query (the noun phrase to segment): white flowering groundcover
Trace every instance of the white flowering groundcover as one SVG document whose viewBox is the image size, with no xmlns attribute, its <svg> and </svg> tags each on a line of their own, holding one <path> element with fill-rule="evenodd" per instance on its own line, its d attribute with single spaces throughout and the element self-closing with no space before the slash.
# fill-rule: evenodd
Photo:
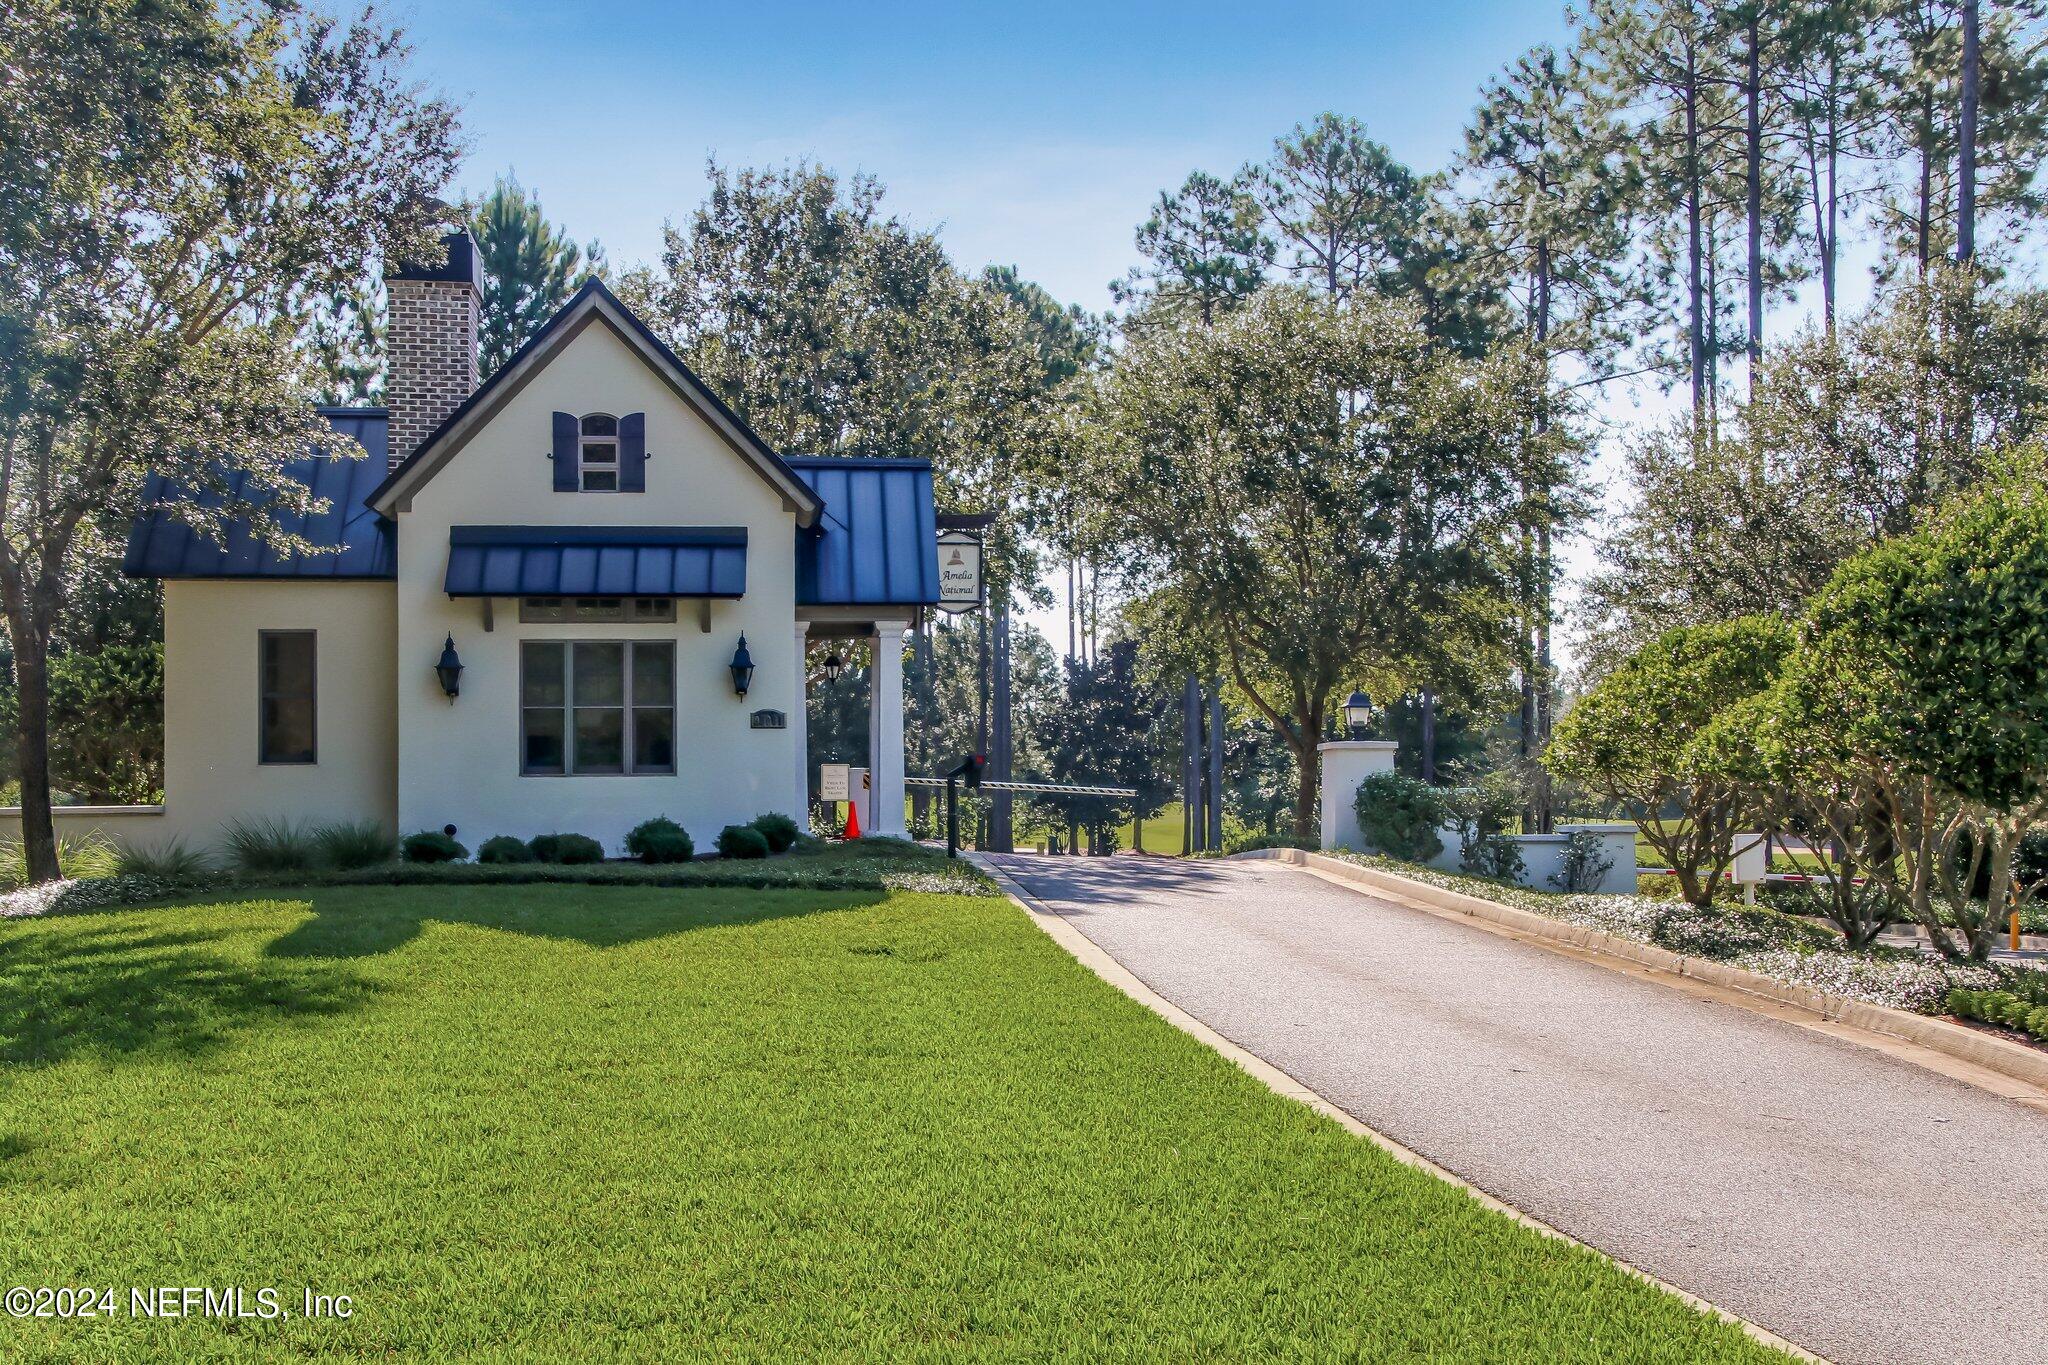
<svg viewBox="0 0 2048 1365">
<path fill-rule="evenodd" d="M 2032 969 L 1951 963 L 1930 955 L 1882 946 L 1851 952 L 1831 928 L 1765 907 L 1727 905 L 1699 908 L 1682 901 L 1640 896 L 1548 893 L 1477 877 L 1441 871 L 1381 856 L 1339 852 L 1326 855 L 1690 956 L 1722 962 L 1784 982 L 1874 1004 L 1925 1014 L 1943 1014 L 1951 988 L 1990 989 L 2006 986 L 2014 976 Z"/>
</svg>

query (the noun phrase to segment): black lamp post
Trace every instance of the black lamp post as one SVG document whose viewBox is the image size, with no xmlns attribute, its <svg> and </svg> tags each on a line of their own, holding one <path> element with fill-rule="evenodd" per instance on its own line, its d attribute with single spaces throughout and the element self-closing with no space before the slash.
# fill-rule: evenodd
<svg viewBox="0 0 2048 1365">
<path fill-rule="evenodd" d="M 1372 704 L 1363 690 L 1355 690 L 1346 700 L 1342 707 L 1349 737 L 1353 740 L 1363 740 L 1371 718 Z"/>
<path fill-rule="evenodd" d="M 822 666 L 825 679 L 828 684 L 834 684 L 842 674 L 846 665 L 842 656 L 836 650 L 829 653 Z"/>
<path fill-rule="evenodd" d="M 748 692 L 755 667 L 748 650 L 744 634 L 742 633 L 730 666 L 736 696 L 744 698 Z"/>
<path fill-rule="evenodd" d="M 435 672 L 442 688 L 452 704 L 459 694 L 460 676 L 464 668 L 457 653 L 450 633 L 435 667 Z"/>
</svg>

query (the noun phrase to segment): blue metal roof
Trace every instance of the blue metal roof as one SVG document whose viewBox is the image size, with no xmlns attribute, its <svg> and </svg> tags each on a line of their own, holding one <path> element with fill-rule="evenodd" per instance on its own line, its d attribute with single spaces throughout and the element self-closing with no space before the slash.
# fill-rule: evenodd
<svg viewBox="0 0 2048 1365">
<path fill-rule="evenodd" d="M 797 601 L 799 605 L 930 605 L 939 599 L 935 512 L 931 465 L 926 460 L 853 458 L 784 457 L 790 468 L 823 499 L 826 508 L 814 528 L 797 530 Z"/>
<path fill-rule="evenodd" d="M 192 493 L 154 473 L 146 479 L 142 511 L 131 528 L 122 567 L 128 576 L 174 579 L 250 578 L 390 579 L 396 577 L 395 527 L 368 509 L 366 497 L 384 478 L 387 470 L 387 418 L 383 409 L 323 409 L 322 414 L 336 431 L 354 438 L 368 454 L 362 460 L 336 459 L 317 447 L 308 458 L 290 463 L 285 471 L 329 503 L 326 511 L 308 516 L 285 515 L 280 526 L 329 551 L 309 556 L 286 555 L 256 539 L 244 528 L 235 528 L 222 546 L 183 523 L 171 508 L 181 501 L 208 508 L 222 505 L 222 498 L 210 489 Z M 230 488 L 239 496 L 246 476 L 237 472 L 230 477 Z"/>
<path fill-rule="evenodd" d="M 450 596 L 616 596 L 737 598 L 744 594 L 747 534 L 743 527 L 663 527 L 453 526 L 444 588 Z"/>
</svg>

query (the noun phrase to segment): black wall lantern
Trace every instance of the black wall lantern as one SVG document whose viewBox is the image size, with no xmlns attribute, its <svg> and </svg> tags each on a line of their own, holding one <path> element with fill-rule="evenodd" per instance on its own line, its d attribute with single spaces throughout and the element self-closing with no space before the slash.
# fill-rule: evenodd
<svg viewBox="0 0 2048 1365">
<path fill-rule="evenodd" d="M 435 667 L 435 672 L 442 688 L 452 703 L 459 694 L 460 676 L 464 668 L 457 653 L 450 634 L 445 642 L 443 650 Z"/>
<path fill-rule="evenodd" d="M 823 673 L 827 684 L 836 683 L 846 667 L 845 660 L 836 650 L 829 653 L 822 666 Z"/>
<path fill-rule="evenodd" d="M 748 650 L 744 634 L 742 633 L 730 666 L 736 696 L 745 697 L 750 687 L 755 667 Z"/>
<path fill-rule="evenodd" d="M 1372 714 L 1372 706 L 1368 697 L 1362 690 L 1355 690 L 1346 700 L 1342 707 L 1350 740 L 1363 740 Z"/>
</svg>

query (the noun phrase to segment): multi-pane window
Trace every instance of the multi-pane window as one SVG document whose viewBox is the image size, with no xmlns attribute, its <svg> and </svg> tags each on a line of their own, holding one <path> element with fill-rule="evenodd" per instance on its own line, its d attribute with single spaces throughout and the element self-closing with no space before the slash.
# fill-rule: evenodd
<svg viewBox="0 0 2048 1365">
<path fill-rule="evenodd" d="M 676 617 L 675 598 L 641 598 L 530 597 L 521 599 L 518 618 L 524 623 L 672 623 Z"/>
<path fill-rule="evenodd" d="M 589 414 L 580 419 L 579 458 L 580 488 L 584 491 L 619 491 L 619 441 L 618 418 L 603 414 Z"/>
<path fill-rule="evenodd" d="M 674 773 L 675 704 L 674 647 L 673 641 L 589 642 L 526 641 L 522 646 L 521 771 L 530 774 L 574 774 Z"/>
<path fill-rule="evenodd" d="M 316 762 L 316 678 L 315 633 L 311 631 L 260 631 L 259 636 L 259 762 L 266 764 L 311 764 Z"/>
</svg>

